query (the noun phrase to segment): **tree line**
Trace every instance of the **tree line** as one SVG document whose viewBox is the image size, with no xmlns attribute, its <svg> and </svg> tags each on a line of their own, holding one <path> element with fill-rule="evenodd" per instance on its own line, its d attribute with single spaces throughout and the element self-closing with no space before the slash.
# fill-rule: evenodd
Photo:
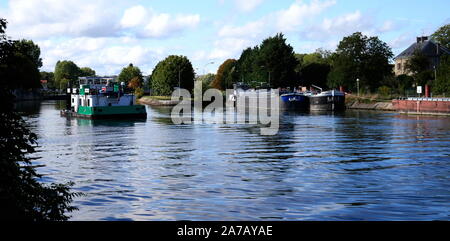
<svg viewBox="0 0 450 241">
<path fill-rule="evenodd" d="M 295 53 L 292 46 L 286 42 L 284 35 L 280 33 L 266 39 L 256 46 L 244 49 L 238 59 L 227 59 L 219 67 L 216 74 L 205 76 L 196 76 L 193 66 L 189 59 L 185 56 L 172 55 L 157 63 L 146 83 L 140 69 L 132 64 L 123 68 L 118 77 L 118 82 L 125 82 L 128 87 L 133 89 L 138 96 L 143 95 L 144 87 L 151 89 L 153 95 L 169 95 L 178 87 L 192 90 L 194 79 L 202 80 L 204 88 L 215 88 L 223 90 L 230 88 L 236 83 L 243 83 L 253 88 L 308 87 L 314 85 L 326 89 L 343 87 L 347 92 L 357 92 L 358 83 L 361 93 L 375 93 L 404 95 L 406 91 L 416 85 L 430 84 L 434 93 L 439 94 L 450 92 L 449 75 L 449 61 L 447 57 L 443 57 L 440 65 L 434 72 L 428 68 L 430 64 L 428 58 L 419 52 L 415 53 L 406 66 L 411 74 L 395 76 L 393 72 L 394 65 L 390 63 L 394 56 L 390 47 L 376 36 L 372 37 L 365 36 L 359 31 L 343 38 L 339 43 L 335 51 L 319 49 L 312 53 L 306 54 Z M 95 71 L 87 67 L 80 68 L 71 61 L 66 60 L 57 62 L 54 73 L 48 72 L 41 72 L 41 79 L 47 79 L 51 88 L 64 88 L 69 85 L 73 85 L 78 77 L 95 75 Z M 30 62 L 37 66 L 42 65 L 39 55 L 39 47 L 30 40 L 21 40 L 19 49 L 30 56 Z M 438 29 L 432 36 L 433 40 L 445 46 L 449 45 L 450 25 L 445 25 Z"/>
</svg>

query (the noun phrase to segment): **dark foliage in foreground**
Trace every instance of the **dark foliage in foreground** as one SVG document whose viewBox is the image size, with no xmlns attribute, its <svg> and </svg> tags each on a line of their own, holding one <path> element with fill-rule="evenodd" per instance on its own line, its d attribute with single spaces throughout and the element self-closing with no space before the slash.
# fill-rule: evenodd
<svg viewBox="0 0 450 241">
<path fill-rule="evenodd" d="M 69 204 L 77 193 L 71 193 L 70 190 L 72 183 L 62 184 L 54 184 L 47 186 L 42 184 L 37 180 L 42 176 L 37 173 L 28 155 L 35 151 L 37 136 L 28 129 L 24 120 L 13 110 L 13 96 L 10 91 L 11 85 L 8 81 L 11 77 L 15 76 L 15 71 L 21 67 L 13 65 L 21 64 L 10 59 L 14 59 L 14 42 L 7 39 L 5 35 L 6 21 L 0 18 L 0 219 L 9 220 L 46 221 L 61 221 L 69 218 L 65 213 L 77 209 Z"/>
</svg>

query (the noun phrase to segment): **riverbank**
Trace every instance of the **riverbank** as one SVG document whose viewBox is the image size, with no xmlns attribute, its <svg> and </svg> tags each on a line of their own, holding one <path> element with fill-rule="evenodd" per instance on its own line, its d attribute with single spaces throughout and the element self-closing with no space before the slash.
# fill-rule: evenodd
<svg viewBox="0 0 450 241">
<path fill-rule="evenodd" d="M 172 101 L 170 96 L 144 96 L 136 100 L 138 103 L 143 104 L 154 106 L 174 106 L 178 104 L 180 102 L 178 101 Z"/>
<path fill-rule="evenodd" d="M 358 97 L 347 93 L 346 98 L 346 108 L 349 109 L 371 110 L 390 111 L 395 111 L 394 107 L 391 100 L 386 100 L 378 98 L 378 96 L 364 96 Z"/>
</svg>

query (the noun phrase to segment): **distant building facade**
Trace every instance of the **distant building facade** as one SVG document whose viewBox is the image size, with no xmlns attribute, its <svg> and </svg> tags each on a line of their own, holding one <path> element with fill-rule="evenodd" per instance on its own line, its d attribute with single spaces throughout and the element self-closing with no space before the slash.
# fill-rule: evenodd
<svg viewBox="0 0 450 241">
<path fill-rule="evenodd" d="M 394 58 L 395 61 L 394 72 L 396 76 L 404 74 L 411 75 L 410 71 L 406 67 L 408 60 L 414 55 L 415 51 L 419 51 L 423 54 L 429 59 L 430 65 L 429 67 L 431 70 L 438 67 L 440 62 L 441 55 L 449 55 L 450 51 L 438 43 L 437 43 L 432 40 L 430 40 L 428 36 L 423 36 L 421 37 L 417 37 L 416 43 L 413 44 Z"/>
</svg>

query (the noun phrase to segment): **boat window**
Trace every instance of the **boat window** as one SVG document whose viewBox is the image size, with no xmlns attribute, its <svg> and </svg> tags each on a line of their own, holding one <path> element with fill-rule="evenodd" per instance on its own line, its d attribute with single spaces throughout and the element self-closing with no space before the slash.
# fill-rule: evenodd
<svg viewBox="0 0 450 241">
<path fill-rule="evenodd" d="M 90 99 L 88 99 L 87 102 L 87 106 L 91 106 L 90 103 Z"/>
<path fill-rule="evenodd" d="M 74 103 L 75 99 L 73 97 L 72 99 L 72 103 Z"/>
</svg>

